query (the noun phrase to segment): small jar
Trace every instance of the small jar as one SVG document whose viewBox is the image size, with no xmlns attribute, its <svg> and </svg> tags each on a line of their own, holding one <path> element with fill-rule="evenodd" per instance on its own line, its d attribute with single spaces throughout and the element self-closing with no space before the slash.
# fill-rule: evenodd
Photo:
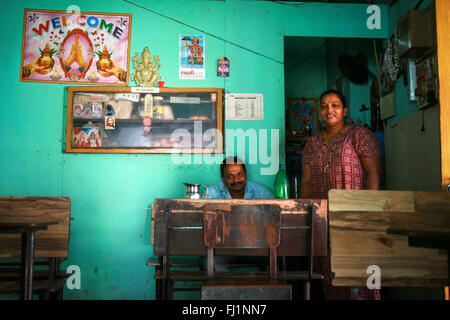
<svg viewBox="0 0 450 320">
<path fill-rule="evenodd" d="M 159 96 L 155 96 L 153 99 L 154 103 L 153 110 L 153 119 L 159 120 L 157 119 L 163 119 L 164 110 L 163 97 Z"/>
</svg>

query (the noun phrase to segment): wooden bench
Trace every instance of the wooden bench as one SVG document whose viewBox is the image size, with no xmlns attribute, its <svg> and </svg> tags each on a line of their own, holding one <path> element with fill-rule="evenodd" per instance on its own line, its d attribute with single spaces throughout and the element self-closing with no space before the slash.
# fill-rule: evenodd
<svg viewBox="0 0 450 320">
<path fill-rule="evenodd" d="M 248 200 L 228 199 L 202 199 L 198 200 L 182 199 L 155 199 L 152 208 L 151 240 L 154 247 L 154 254 L 156 258 L 152 257 L 146 265 L 155 265 L 156 295 L 158 299 L 173 299 L 174 283 L 180 281 L 199 281 L 203 282 L 211 279 L 206 270 L 174 270 L 179 258 L 187 256 L 207 256 L 207 248 L 204 241 L 203 232 L 203 208 L 205 204 L 246 205 L 275 204 L 281 208 L 280 244 L 277 248 L 276 253 L 279 258 L 291 256 L 303 257 L 310 256 L 309 249 L 310 239 L 314 239 L 313 256 L 325 256 L 327 252 L 327 200 L 305 200 L 293 199 L 289 200 L 269 199 Z M 260 271 L 239 271 L 235 272 L 214 272 L 214 279 L 233 280 L 262 280 L 267 279 L 269 273 Z M 312 280 L 320 280 L 322 276 L 309 270 L 290 271 L 280 270 L 277 274 L 277 281 L 302 281 L 308 283 Z M 264 248 L 248 249 L 238 249 L 216 248 L 215 255 L 221 256 L 269 256 L 269 249 Z M 313 215 L 313 237 L 309 237 L 308 223 Z"/>
<path fill-rule="evenodd" d="M 201 263 L 200 258 L 197 256 L 193 257 L 171 256 L 170 261 L 171 279 L 174 279 L 171 289 L 172 292 L 179 291 L 199 291 L 200 287 L 191 283 L 181 283 L 187 279 L 191 281 L 203 281 L 208 279 L 206 272 L 199 272 L 199 267 Z M 156 281 L 156 292 L 161 292 L 160 286 L 163 279 L 162 275 L 163 261 L 162 257 L 150 257 L 147 261 L 146 265 L 155 268 L 155 273 L 154 277 Z M 261 271 L 267 269 L 267 263 L 263 264 L 259 263 L 240 263 L 238 264 L 231 264 L 229 268 L 234 270 L 239 269 L 259 270 Z M 176 282 L 180 282 L 179 286 L 175 286 Z"/>
<path fill-rule="evenodd" d="M 70 223 L 70 198 L 62 197 L 0 197 L 0 223 L 2 230 L 0 237 L 0 270 L 0 294 L 7 294 L 20 293 L 24 284 L 23 274 L 24 264 L 24 258 L 22 250 L 24 235 L 17 228 L 13 230 L 12 225 L 24 227 L 46 225 L 38 229 L 33 236 L 34 248 L 28 253 L 31 258 L 31 285 L 30 292 L 37 294 L 43 299 L 53 298 L 62 300 L 63 287 L 68 275 L 60 269 L 60 262 L 68 256 L 69 231 Z"/>
</svg>

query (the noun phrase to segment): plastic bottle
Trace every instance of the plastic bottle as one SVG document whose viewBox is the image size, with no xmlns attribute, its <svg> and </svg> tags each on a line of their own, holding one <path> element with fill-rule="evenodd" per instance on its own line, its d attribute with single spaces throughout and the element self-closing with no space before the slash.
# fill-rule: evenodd
<svg viewBox="0 0 450 320">
<path fill-rule="evenodd" d="M 280 199 L 288 199 L 289 197 L 289 192 L 290 188 L 288 179 L 287 174 L 284 168 L 284 164 L 280 164 L 280 166 L 274 182 L 274 192 L 275 198 Z"/>
</svg>

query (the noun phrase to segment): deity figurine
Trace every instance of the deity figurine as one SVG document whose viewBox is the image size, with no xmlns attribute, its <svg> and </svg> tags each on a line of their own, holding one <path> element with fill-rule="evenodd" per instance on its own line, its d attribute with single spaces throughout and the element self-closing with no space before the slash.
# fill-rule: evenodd
<svg viewBox="0 0 450 320">
<path fill-rule="evenodd" d="M 140 59 L 138 53 L 132 59 L 133 63 L 133 67 L 136 71 L 130 75 L 130 79 L 135 81 L 138 86 L 149 87 L 156 86 L 158 80 L 162 79 L 160 75 L 157 71 L 160 67 L 159 60 L 159 56 L 154 56 L 152 63 L 152 56 L 147 46 L 143 52 Z"/>
</svg>

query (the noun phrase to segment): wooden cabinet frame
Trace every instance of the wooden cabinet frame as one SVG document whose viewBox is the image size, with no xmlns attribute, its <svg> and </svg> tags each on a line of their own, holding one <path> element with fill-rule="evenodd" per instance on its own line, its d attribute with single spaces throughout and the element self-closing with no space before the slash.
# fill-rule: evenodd
<svg viewBox="0 0 450 320">
<path fill-rule="evenodd" d="M 137 87 L 135 91 L 130 87 L 67 87 L 66 152 L 71 153 L 223 153 L 223 89 L 219 88 L 151 88 L 153 92 L 142 92 L 146 89 Z M 157 128 L 168 131 L 159 136 L 168 136 L 176 129 L 185 127 L 196 128 L 205 126 L 214 133 L 211 144 L 205 143 L 205 133 L 201 132 L 202 140 L 193 144 L 188 142 L 181 145 L 171 139 L 172 145 L 163 146 L 150 142 L 145 146 L 117 145 L 109 146 L 105 143 L 95 146 L 85 146 L 75 145 L 74 136 L 74 129 L 81 128 L 81 122 L 86 124 L 92 119 L 94 127 L 106 137 L 115 131 L 105 130 L 105 102 L 100 102 L 102 109 L 101 118 L 93 119 L 94 118 L 82 119 L 74 116 L 74 100 L 76 95 L 82 96 L 86 92 L 86 96 L 93 95 L 113 95 L 121 93 L 139 94 L 139 100 L 133 103 L 133 113 L 138 108 L 142 109 L 143 97 L 147 94 L 154 96 L 163 96 L 172 114 L 170 120 L 157 119 L 153 118 L 150 128 Z M 141 127 L 144 132 L 143 116 L 134 114 L 134 118 L 116 120 L 117 125 L 128 126 L 135 130 L 128 129 L 128 132 L 135 132 L 130 134 L 129 140 L 133 140 L 133 134 L 138 140 L 143 138 L 135 133 Z M 210 116 L 203 117 L 195 116 L 196 108 L 210 111 Z M 189 112 L 195 115 L 187 118 L 177 118 L 176 110 L 180 110 L 180 105 L 183 112 L 189 116 Z M 156 139 L 157 134 L 150 133 L 147 137 Z M 127 135 L 127 129 L 122 129 L 125 131 L 120 133 L 122 137 Z M 211 97 L 210 101 L 205 102 L 204 97 Z M 166 97 L 170 97 L 171 102 L 167 103 Z M 199 134 L 194 128 L 192 134 Z M 191 103 L 189 99 L 193 99 L 197 102 Z M 100 135 L 100 142 L 103 140 Z M 84 131 L 89 132 L 89 128 Z"/>
</svg>

